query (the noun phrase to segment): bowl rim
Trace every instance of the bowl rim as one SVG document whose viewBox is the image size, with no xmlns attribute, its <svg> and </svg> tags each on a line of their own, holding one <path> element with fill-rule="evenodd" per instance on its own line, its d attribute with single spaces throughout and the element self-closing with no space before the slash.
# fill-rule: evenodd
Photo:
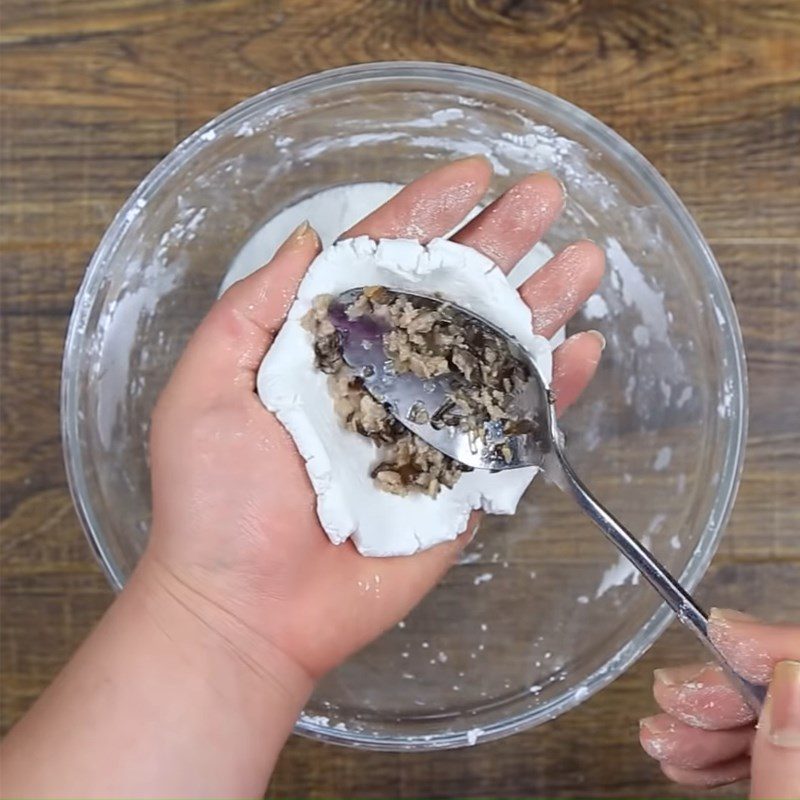
<svg viewBox="0 0 800 800">
<path fill-rule="evenodd" d="M 122 590 L 123 580 L 90 503 L 79 439 L 77 361 L 82 351 L 81 342 L 104 265 L 112 258 L 138 211 L 174 169 L 196 154 L 223 127 L 231 127 L 257 109 L 262 113 L 278 107 L 282 99 L 335 86 L 415 79 L 445 84 L 466 94 L 475 89 L 486 89 L 544 110 L 553 119 L 577 127 L 601 146 L 610 150 L 647 186 L 670 215 L 702 270 L 701 275 L 725 324 L 720 326 L 733 399 L 729 409 L 731 432 L 726 445 L 724 469 L 706 527 L 679 580 L 691 592 L 707 570 L 731 513 L 742 473 L 747 432 L 747 374 L 741 331 L 728 287 L 711 250 L 682 201 L 655 167 L 620 135 L 586 111 L 546 91 L 522 81 L 484 69 L 441 62 L 415 61 L 386 61 L 345 66 L 318 72 L 272 87 L 231 107 L 190 134 L 150 171 L 119 210 L 101 240 L 89 264 L 75 300 L 66 335 L 61 382 L 61 428 L 64 461 L 71 497 L 95 558 L 115 591 Z M 478 740 L 482 743 L 525 730 L 565 713 L 612 682 L 648 650 L 673 619 L 670 610 L 662 603 L 634 637 L 582 682 L 580 697 L 573 687 L 544 704 L 481 728 Z M 464 731 L 410 736 L 375 735 L 352 730 L 337 730 L 302 714 L 294 729 L 297 734 L 326 742 L 381 751 L 449 749 L 474 744 Z"/>
</svg>

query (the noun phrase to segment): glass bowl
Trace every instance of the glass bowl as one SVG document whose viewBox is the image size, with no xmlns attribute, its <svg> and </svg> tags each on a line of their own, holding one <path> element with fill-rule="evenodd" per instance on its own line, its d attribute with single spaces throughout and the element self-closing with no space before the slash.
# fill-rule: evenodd
<svg viewBox="0 0 800 800">
<path fill-rule="evenodd" d="M 146 440 L 151 410 L 190 334 L 216 297 L 225 272 L 250 236 L 279 211 L 326 188 L 353 182 L 406 182 L 443 160 L 482 152 L 495 164 L 494 195 L 531 170 L 550 170 L 565 183 L 568 199 L 565 214 L 545 239 L 553 250 L 576 238 L 590 237 L 606 250 L 610 269 L 600 289 L 569 327 L 601 329 L 608 343 L 598 375 L 584 397 L 564 418 L 569 453 L 577 469 L 602 498 L 691 589 L 706 570 L 732 506 L 739 477 L 746 423 L 746 389 L 742 344 L 734 309 L 714 258 L 684 206 L 651 165 L 623 139 L 587 113 L 545 92 L 491 72 L 445 64 L 394 62 L 336 69 L 271 89 L 234 107 L 189 137 L 153 170 L 118 213 L 90 263 L 69 327 L 63 370 L 62 419 L 66 464 L 74 500 L 94 551 L 113 586 L 121 588 L 144 548 L 151 512 Z M 563 494 L 536 480 L 513 517 L 488 517 L 465 556 L 409 618 L 322 681 L 297 725 L 297 732 L 337 743 L 388 750 L 456 747 L 496 738 L 542 723 L 573 707 L 613 680 L 656 639 L 670 619 L 666 609 Z"/>
</svg>

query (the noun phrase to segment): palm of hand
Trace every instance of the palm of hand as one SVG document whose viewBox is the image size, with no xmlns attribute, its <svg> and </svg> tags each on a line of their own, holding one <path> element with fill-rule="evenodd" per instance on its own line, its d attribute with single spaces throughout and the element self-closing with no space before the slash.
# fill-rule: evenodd
<svg viewBox="0 0 800 800">
<path fill-rule="evenodd" d="M 254 391 L 255 373 L 318 246 L 311 230 L 292 236 L 266 268 L 232 287 L 213 308 L 192 339 L 155 411 L 151 441 L 154 522 L 148 553 L 200 597 L 224 609 L 236 623 L 276 645 L 314 677 L 321 675 L 405 615 L 438 580 L 465 542 L 463 537 L 409 558 L 363 558 L 350 543 L 333 546 L 320 528 L 315 509 L 315 496 L 294 444 L 277 419 L 264 409 Z M 430 239 L 453 228 L 481 198 L 491 177 L 488 165 L 479 158 L 450 164 L 421 178 L 345 234 Z M 456 239 L 482 251 L 507 271 L 529 250 L 559 213 L 563 202 L 560 187 L 550 176 L 534 175 L 520 182 L 457 234 Z M 533 309 L 536 332 L 551 336 L 595 289 L 603 270 L 602 253 L 589 243 L 578 243 L 561 252 L 520 290 Z M 599 359 L 602 342 L 593 334 L 577 334 L 555 353 L 554 384 L 562 410 L 588 383 Z"/>
</svg>

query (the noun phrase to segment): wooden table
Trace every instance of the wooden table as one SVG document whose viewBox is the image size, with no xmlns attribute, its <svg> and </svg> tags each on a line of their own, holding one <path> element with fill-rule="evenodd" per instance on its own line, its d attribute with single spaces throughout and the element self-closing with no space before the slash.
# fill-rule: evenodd
<svg viewBox="0 0 800 800">
<path fill-rule="evenodd" d="M 671 3 L 589 0 L 327 0 L 162 0 L 5 0 L 2 9 L 4 109 L 2 147 L 2 554 L 3 562 L 2 723 L 6 729 L 39 694 L 107 606 L 112 596 L 92 559 L 72 508 L 62 467 L 58 417 L 59 373 L 63 339 L 74 294 L 86 263 L 115 211 L 148 170 L 188 133 L 238 100 L 302 74 L 349 63 L 391 59 L 443 60 L 506 72 L 563 96 L 609 123 L 644 153 L 669 180 L 693 212 L 722 265 L 738 305 L 749 358 L 752 411 L 747 465 L 733 521 L 700 595 L 759 613 L 800 617 L 800 271 L 800 4 L 786 0 L 677 0 Z M 600 695 L 547 727 L 482 747 L 427 756 L 359 753 L 293 738 L 285 750 L 271 788 L 272 796 L 366 797 L 531 796 L 677 797 L 693 794 L 668 785 L 636 745 L 637 718 L 650 712 L 649 676 L 653 666 L 684 661 L 697 654 L 689 637 L 673 628 L 644 659 Z M 721 791 L 724 796 L 741 796 L 742 786 Z"/>
</svg>

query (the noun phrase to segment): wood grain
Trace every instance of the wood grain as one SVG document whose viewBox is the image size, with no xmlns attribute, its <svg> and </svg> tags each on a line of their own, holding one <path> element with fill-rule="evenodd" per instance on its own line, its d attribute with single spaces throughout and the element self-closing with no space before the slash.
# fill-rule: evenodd
<svg viewBox="0 0 800 800">
<path fill-rule="evenodd" d="M 39 694 L 112 598 L 88 551 L 69 499 L 61 461 L 58 416 L 59 368 L 67 318 L 86 263 L 114 212 L 149 169 L 191 130 L 242 98 L 302 74 L 351 63 L 391 59 L 444 60 L 492 69 L 526 80 L 580 105 L 617 129 L 657 166 L 689 206 L 717 254 L 737 302 L 749 357 L 752 413 L 747 465 L 737 506 L 727 536 L 700 592 L 704 597 L 766 615 L 800 616 L 800 456 L 800 231 L 800 4 L 791 0 L 682 0 L 647 4 L 634 0 L 330 0 L 164 0 L 6 0 L 2 5 L 2 104 L 0 231 L 2 235 L 2 580 L 2 727 L 6 730 Z M 705 796 L 669 785 L 636 745 L 636 720 L 650 711 L 649 672 L 656 665 L 684 661 L 698 654 L 683 632 L 671 629 L 638 665 L 579 709 L 541 729 L 477 748 L 431 755 L 364 754 L 293 738 L 282 757 L 269 794 L 275 797 L 357 797 L 546 796 L 669 797 Z M 722 790 L 721 796 L 742 796 L 742 786 Z"/>
</svg>

